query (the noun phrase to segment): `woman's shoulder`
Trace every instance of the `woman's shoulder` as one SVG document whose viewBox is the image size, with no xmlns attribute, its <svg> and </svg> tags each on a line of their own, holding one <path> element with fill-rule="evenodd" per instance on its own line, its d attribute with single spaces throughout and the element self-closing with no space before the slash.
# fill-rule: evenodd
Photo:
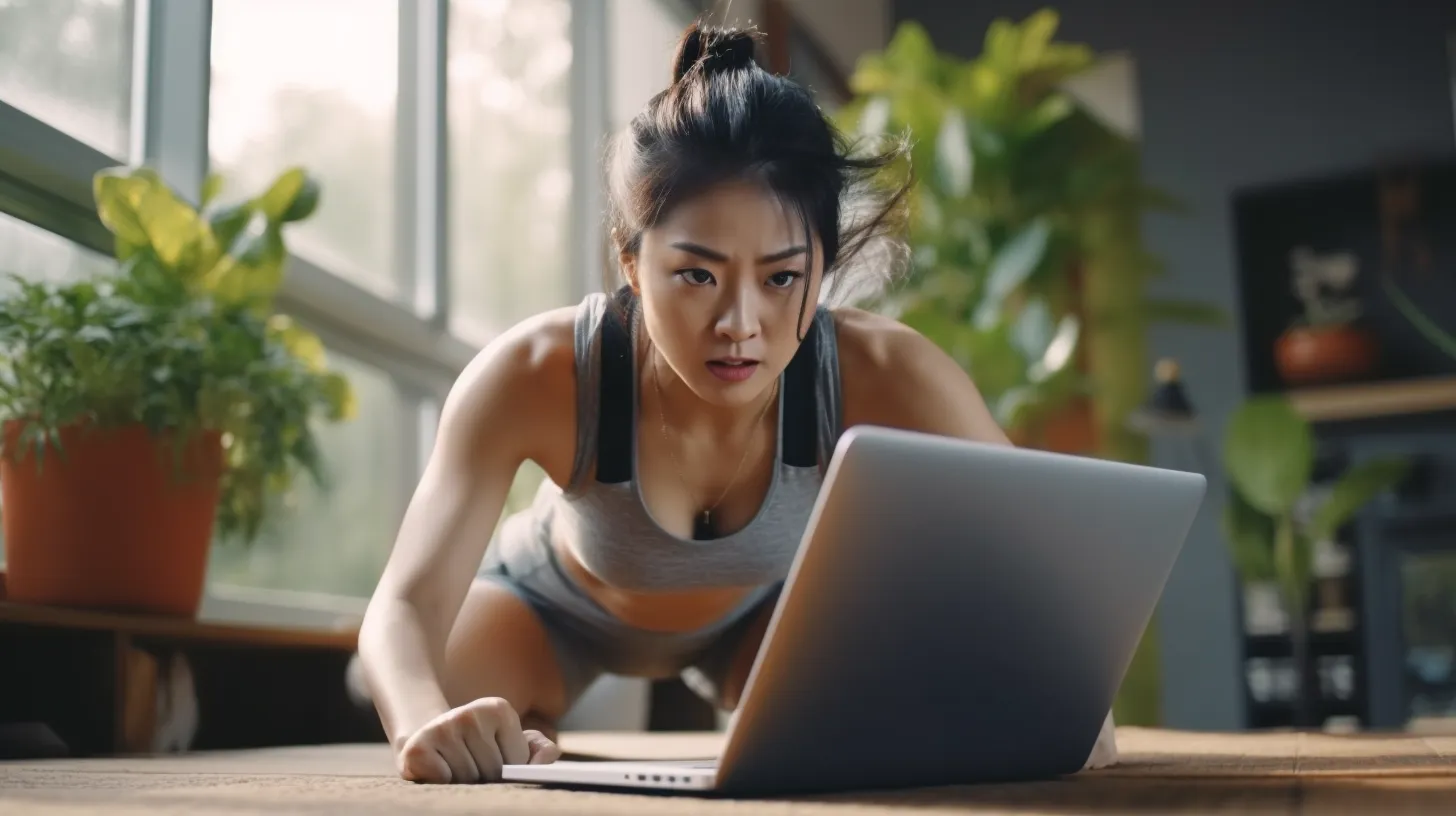
<svg viewBox="0 0 1456 816">
<path fill-rule="evenodd" d="M 832 310 L 838 349 L 844 425 L 873 424 L 972 438 L 998 440 L 1005 439 L 967 373 L 950 355 L 915 329 L 887 316 L 855 308 L 843 307 Z"/>
<path fill-rule="evenodd" d="M 890 317 L 854 307 L 836 307 L 829 310 L 833 320 L 841 365 L 842 376 L 858 379 L 865 377 L 875 377 L 896 371 L 906 365 L 915 363 L 926 356 L 943 352 L 916 330 Z"/>
<path fill-rule="evenodd" d="M 575 366 L 576 326 L 580 306 L 566 306 L 545 311 L 519 321 L 483 347 L 460 377 L 462 383 L 483 379 L 542 386 L 561 379 L 570 380 L 574 375 Z"/>
<path fill-rule="evenodd" d="M 487 343 L 458 376 L 442 409 L 442 425 L 474 439 L 484 433 L 496 439 L 511 437 L 531 448 L 536 447 L 530 440 L 550 439 L 573 432 L 575 419 L 576 341 L 577 305 L 548 310 L 520 321 Z"/>
</svg>

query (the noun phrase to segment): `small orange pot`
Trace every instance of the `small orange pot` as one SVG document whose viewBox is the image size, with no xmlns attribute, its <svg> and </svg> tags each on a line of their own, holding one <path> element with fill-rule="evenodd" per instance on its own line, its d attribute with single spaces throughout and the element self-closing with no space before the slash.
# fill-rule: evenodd
<svg viewBox="0 0 1456 816">
<path fill-rule="evenodd" d="M 1274 350 L 1276 364 L 1282 378 L 1289 385 L 1310 385 L 1354 380 L 1368 376 L 1374 371 L 1379 357 L 1378 343 L 1374 335 L 1368 331 L 1347 325 L 1320 327 L 1290 327 L 1276 341 Z"/>
<path fill-rule="evenodd" d="M 1008 435 L 1015 446 L 1060 453 L 1087 455 L 1095 453 L 1098 442 L 1095 413 L 1091 401 L 1084 397 L 1075 397 L 1051 411 L 1026 423 L 1020 427 L 1012 429 Z"/>
<path fill-rule="evenodd" d="M 8 596 L 10 602 L 192 617 L 200 607 L 223 467 L 221 436 L 216 431 L 199 434 L 177 458 L 169 438 L 152 436 L 141 424 L 107 429 L 76 425 L 61 429 L 62 454 L 50 445 L 39 462 L 33 444 L 23 449 L 17 444 L 22 424 L 12 420 L 3 426 L 6 452 L 0 462 Z"/>
</svg>

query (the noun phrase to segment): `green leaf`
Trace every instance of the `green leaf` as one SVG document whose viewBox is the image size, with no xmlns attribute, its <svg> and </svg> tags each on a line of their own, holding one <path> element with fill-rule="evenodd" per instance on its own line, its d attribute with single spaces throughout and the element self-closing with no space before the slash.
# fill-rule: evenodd
<svg viewBox="0 0 1456 816">
<path fill-rule="evenodd" d="M 337 374 L 328 374 L 324 382 L 324 389 L 331 407 L 329 418 L 334 421 L 346 421 L 354 418 L 357 414 L 357 400 L 348 380 Z"/>
<path fill-rule="evenodd" d="M 1288 609 L 1291 613 L 1302 617 L 1305 613 L 1308 589 L 1312 574 L 1312 545 L 1310 539 L 1298 531 L 1290 515 L 1284 513 L 1275 522 L 1273 557 L 1273 566 Z"/>
<path fill-rule="evenodd" d="M 890 90 L 895 83 L 895 76 L 883 54 L 875 53 L 866 53 L 860 57 L 853 72 L 848 81 L 852 93 L 859 95 L 880 94 Z"/>
<path fill-rule="evenodd" d="M 868 138 L 876 138 L 881 136 L 885 133 L 889 123 L 891 108 L 890 100 L 882 95 L 877 95 L 870 98 L 863 108 L 858 121 L 858 131 L 861 136 Z"/>
<path fill-rule="evenodd" d="M 301 168 L 292 168 L 279 176 L 265 193 L 255 200 L 255 206 L 271 221 L 280 222 L 303 190 L 308 179 Z"/>
<path fill-rule="evenodd" d="M 209 273 L 205 286 L 225 302 L 263 304 L 270 300 L 281 285 L 286 251 L 278 224 L 269 222 L 261 212 L 255 211 L 245 229 L 239 233 L 225 254 Z"/>
<path fill-rule="evenodd" d="M 1308 424 L 1283 397 L 1253 397 L 1238 408 L 1230 419 L 1224 442 L 1224 461 L 1230 479 L 1251 505 L 1265 514 L 1276 517 L 1289 512 L 1308 487 L 1311 475 L 1314 447 L 1313 434 Z"/>
<path fill-rule="evenodd" d="M 899 79 L 934 80 L 939 64 L 939 57 L 924 26 L 914 21 L 905 21 L 900 24 L 885 51 L 885 65 Z"/>
<path fill-rule="evenodd" d="M 306 176 L 303 185 L 288 208 L 284 212 L 281 220 L 285 223 L 295 222 L 305 220 L 314 214 L 320 202 L 321 190 L 319 183 L 310 176 Z"/>
<path fill-rule="evenodd" d="M 215 200 L 221 192 L 224 186 L 224 178 L 219 174 L 215 172 L 209 172 L 204 182 L 202 188 L 200 200 L 200 207 L 205 209 Z"/>
<path fill-rule="evenodd" d="M 290 318 L 284 315 L 273 315 L 268 322 L 268 328 L 272 339 L 284 346 L 290 354 L 301 362 L 311 371 L 317 373 L 324 373 L 328 364 L 324 345 L 316 335 L 300 326 Z"/>
<path fill-rule="evenodd" d="M 174 271 L 180 271 L 190 252 L 195 257 L 198 245 L 202 238 L 201 232 L 204 223 L 195 210 L 177 198 L 167 188 L 157 187 L 146 192 L 137 209 L 137 216 L 146 233 L 149 244 L 161 262 Z"/>
<path fill-rule="evenodd" d="M 993 414 L 1001 428 L 1013 428 L 1022 424 L 1027 416 L 1035 411 L 1040 401 L 1038 389 L 1029 385 L 1010 388 L 993 401 Z"/>
<path fill-rule="evenodd" d="M 1237 490 L 1231 490 L 1223 515 L 1223 528 L 1230 545 L 1232 559 L 1242 579 L 1246 581 L 1259 581 L 1274 580 L 1276 576 L 1273 560 L 1275 520 L 1259 511 L 1247 502 Z"/>
<path fill-rule="evenodd" d="M 937 179 L 945 194 L 954 198 L 963 198 L 970 193 L 973 179 L 974 161 L 963 116 L 957 109 L 952 108 L 947 110 L 936 138 L 936 161 Z"/>
<path fill-rule="evenodd" d="M 98 172 L 93 179 L 93 192 L 97 207 L 97 213 L 104 226 L 129 247 L 139 247 L 148 245 L 148 236 L 137 213 L 146 194 L 157 185 L 150 177 L 136 174 L 124 168 L 113 168 Z"/>
<path fill-rule="evenodd" d="M 1037 135 L 1066 119 L 1075 109 L 1075 105 L 1070 97 L 1062 93 L 1055 93 L 1042 100 L 1024 119 L 1019 130 L 1023 138 L 1032 137 Z"/>
<path fill-rule="evenodd" d="M 986 290 L 976 318 L 977 325 L 984 328 L 994 323 L 1005 297 L 1026 281 L 1036 269 L 1045 256 L 1050 234 L 1050 226 L 1046 218 L 1037 218 L 1023 228 L 1002 247 L 992 262 L 986 281 Z"/>
<path fill-rule="evenodd" d="M 1023 307 L 1012 328 L 1012 336 L 1016 346 L 1028 360 L 1041 360 L 1052 340 L 1054 326 L 1051 312 L 1044 298 L 1036 297 L 1029 300 Z"/>
<path fill-rule="evenodd" d="M 1076 315 L 1069 313 L 1059 321 L 1057 331 L 1039 359 L 1034 362 L 1027 374 L 1032 382 L 1039 383 L 1044 382 L 1067 368 L 1074 358 L 1080 337 L 1081 324 Z"/>
<path fill-rule="evenodd" d="M 1396 457 L 1386 457 L 1360 462 L 1343 474 L 1333 487 L 1330 493 L 1315 513 L 1310 528 L 1310 534 L 1317 540 L 1329 540 L 1362 507 L 1378 495 L 1398 484 L 1409 473 L 1410 465 L 1408 459 Z"/>
<path fill-rule="evenodd" d="M 1044 8 L 1035 12 L 1022 21 L 1020 25 L 1018 49 L 1015 56 L 1019 66 L 1034 67 L 1040 64 L 1059 25 L 1060 17 L 1056 11 Z"/>
<path fill-rule="evenodd" d="M 208 218 L 219 246 L 230 247 L 242 230 L 246 228 L 253 215 L 253 207 L 249 204 L 236 204 L 215 211 Z"/>
</svg>

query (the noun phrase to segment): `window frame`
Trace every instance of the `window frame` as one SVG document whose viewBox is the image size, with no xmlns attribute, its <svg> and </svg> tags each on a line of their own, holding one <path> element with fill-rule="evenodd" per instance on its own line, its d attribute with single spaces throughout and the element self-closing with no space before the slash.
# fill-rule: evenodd
<svg viewBox="0 0 1456 816">
<path fill-rule="evenodd" d="M 388 373 L 406 407 L 400 431 L 410 468 L 395 480 L 401 515 L 429 456 L 438 411 L 455 379 L 480 349 L 449 331 L 447 75 L 449 0 L 400 0 L 398 90 L 396 116 L 396 186 L 395 261 L 405 298 L 390 300 L 300 257 L 292 256 L 277 304 L 320 335 L 326 345 Z M 182 197 L 196 203 L 209 168 L 212 0 L 134 0 L 131 155 L 111 156 L 0 100 L 0 211 L 111 257 L 112 240 L 95 213 L 91 184 L 94 174 L 110 166 L 146 164 L 157 168 Z M 572 183 L 570 289 L 572 302 L 601 287 L 606 253 L 602 224 L 603 195 L 598 158 L 607 127 L 610 57 L 605 35 L 606 9 L 601 0 L 571 0 L 570 137 Z M 239 587 L 208 582 L 202 618 L 307 625 L 363 612 L 364 599 Z M 678 0 L 658 0 L 676 12 L 691 13 L 691 5 Z"/>
</svg>

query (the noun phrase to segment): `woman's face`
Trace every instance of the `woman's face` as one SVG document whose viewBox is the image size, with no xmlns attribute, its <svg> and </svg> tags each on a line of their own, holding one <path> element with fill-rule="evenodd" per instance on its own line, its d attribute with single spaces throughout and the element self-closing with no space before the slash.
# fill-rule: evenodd
<svg viewBox="0 0 1456 816">
<path fill-rule="evenodd" d="M 627 277 L 640 293 L 644 324 L 656 348 L 680 379 L 701 399 L 723 407 L 751 404 L 776 380 L 798 349 L 800 336 L 807 331 L 819 293 L 824 258 L 816 235 L 813 246 L 814 269 L 805 267 L 810 257 L 801 220 L 761 187 L 748 183 L 719 185 L 677 206 L 668 216 L 643 235 L 638 256 L 623 258 Z M 809 287 L 807 306 L 799 323 L 805 285 Z"/>
</svg>

